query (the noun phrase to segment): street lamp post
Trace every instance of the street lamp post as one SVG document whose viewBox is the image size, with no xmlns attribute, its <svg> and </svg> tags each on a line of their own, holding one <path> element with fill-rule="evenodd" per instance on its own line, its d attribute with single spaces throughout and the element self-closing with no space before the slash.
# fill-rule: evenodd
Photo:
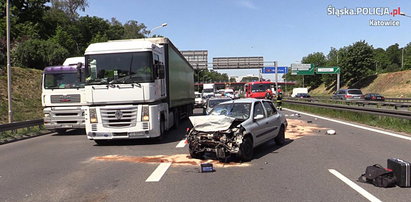
<svg viewBox="0 0 411 202">
<path fill-rule="evenodd" d="M 157 29 L 164 27 L 165 27 L 169 24 L 166 23 L 164 23 L 159 26 L 155 27 L 149 31 L 149 36 L 152 35 L 152 32 Z"/>
<path fill-rule="evenodd" d="M 10 54 L 10 4 L 9 0 L 7 0 L 6 5 L 6 12 L 7 34 L 7 58 L 7 81 L 8 89 L 7 87 L 8 95 L 8 119 L 9 123 L 12 123 L 13 121 L 12 105 L 11 88 L 12 83 L 11 82 L 11 73 Z"/>
</svg>

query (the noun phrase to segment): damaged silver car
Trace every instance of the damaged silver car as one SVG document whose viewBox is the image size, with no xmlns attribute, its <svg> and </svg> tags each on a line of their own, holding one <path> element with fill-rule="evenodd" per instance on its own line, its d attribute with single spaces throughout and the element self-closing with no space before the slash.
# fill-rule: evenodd
<svg viewBox="0 0 411 202">
<path fill-rule="evenodd" d="M 254 148 L 266 142 L 274 139 L 277 145 L 283 145 L 285 142 L 285 132 L 287 125 L 286 119 L 282 113 L 277 110 L 271 100 L 249 99 L 240 99 L 221 103 L 213 108 L 209 116 L 194 116 L 190 117 L 193 127 L 187 134 L 190 155 L 194 158 L 202 158 L 207 151 L 215 154 L 219 160 L 224 160 L 232 156 L 237 156 L 242 161 L 250 161 L 253 157 Z"/>
</svg>

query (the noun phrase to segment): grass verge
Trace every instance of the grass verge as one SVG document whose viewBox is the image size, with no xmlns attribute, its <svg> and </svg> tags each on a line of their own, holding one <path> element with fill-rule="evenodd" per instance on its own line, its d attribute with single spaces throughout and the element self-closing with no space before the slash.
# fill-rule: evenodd
<svg viewBox="0 0 411 202">
<path fill-rule="evenodd" d="M 399 132 L 403 132 L 411 134 L 411 120 L 397 118 L 391 117 L 374 115 L 370 114 L 353 112 L 340 110 L 328 109 L 318 107 L 310 106 L 296 105 L 298 104 L 283 103 L 284 107 L 291 109 L 328 117 L 333 118 L 365 124 L 371 126 L 388 129 Z"/>
<path fill-rule="evenodd" d="M 10 131 L 0 132 L 0 145 L 2 142 L 6 142 L 10 140 L 20 139 L 32 136 L 34 136 L 48 132 L 44 129 L 44 126 L 38 126 L 40 127 L 36 127 L 24 128 L 13 131 Z"/>
</svg>

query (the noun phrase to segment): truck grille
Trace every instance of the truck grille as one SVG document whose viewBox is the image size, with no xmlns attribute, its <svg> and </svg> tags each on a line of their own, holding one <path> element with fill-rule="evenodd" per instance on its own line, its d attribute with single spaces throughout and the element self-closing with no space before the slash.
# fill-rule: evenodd
<svg viewBox="0 0 411 202">
<path fill-rule="evenodd" d="M 136 126 L 137 118 L 137 107 L 128 107 L 130 108 L 109 109 L 102 109 L 100 110 L 102 118 L 102 122 L 104 127 L 111 128 L 132 127 Z"/>
<path fill-rule="evenodd" d="M 51 95 L 51 103 L 80 103 L 80 94 L 69 94 L 67 95 Z"/>
</svg>

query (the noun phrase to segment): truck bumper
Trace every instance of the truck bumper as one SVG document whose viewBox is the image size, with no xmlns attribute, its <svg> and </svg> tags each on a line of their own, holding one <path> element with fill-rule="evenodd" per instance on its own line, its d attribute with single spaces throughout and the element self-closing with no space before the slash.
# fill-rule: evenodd
<svg viewBox="0 0 411 202">
<path fill-rule="evenodd" d="M 49 130 L 58 129 L 84 129 L 85 127 L 84 110 L 80 107 L 47 107 L 49 108 L 44 108 L 43 112 L 44 114 L 44 125 L 46 129 L 51 129 Z"/>
<path fill-rule="evenodd" d="M 115 106 L 95 107 L 98 119 L 98 123 L 91 123 L 86 114 L 86 127 L 87 138 L 91 140 L 127 139 L 140 139 L 155 138 L 160 136 L 160 111 L 165 110 L 161 106 L 155 105 L 148 106 L 149 108 L 149 120 L 145 121 L 141 121 L 142 105 L 137 105 L 119 106 Z M 115 118 L 115 113 L 122 114 L 122 118 L 119 119 Z M 85 114 L 89 113 L 87 110 Z"/>
</svg>

